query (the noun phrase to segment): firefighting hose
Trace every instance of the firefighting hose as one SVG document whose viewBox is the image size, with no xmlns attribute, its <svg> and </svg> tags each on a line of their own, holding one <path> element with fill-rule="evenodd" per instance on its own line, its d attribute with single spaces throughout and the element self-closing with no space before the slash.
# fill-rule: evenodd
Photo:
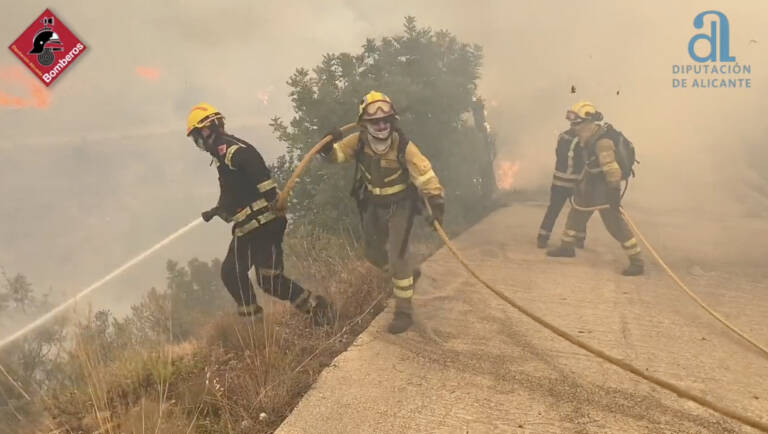
<svg viewBox="0 0 768 434">
<path fill-rule="evenodd" d="M 663 260 L 653 247 L 642 234 L 629 216 L 624 208 L 620 206 L 620 212 L 632 231 L 646 246 L 652 255 L 674 282 L 695 302 L 708 313 L 732 332 L 757 349 L 763 356 L 768 357 L 768 349 L 756 342 L 736 327 L 730 323 L 705 303 L 692 291 L 685 285 Z M 621 195 L 622 199 L 627 189 L 628 182 Z M 572 198 L 568 198 L 572 206 L 575 206 Z"/>
<path fill-rule="evenodd" d="M 475 279 L 502 300 L 538 324 L 574 345 L 615 366 L 679 396 L 694 402 L 710 410 L 761 431 L 768 433 L 768 423 L 756 419 L 750 416 L 742 414 L 733 409 L 727 408 L 682 388 L 675 384 L 645 372 L 641 369 L 621 359 L 615 357 L 575 337 L 520 305 L 504 293 L 493 286 L 476 273 L 452 243 L 437 220 L 431 218 L 432 214 L 428 201 L 424 198 L 427 213 L 432 221 L 432 226 L 452 254 Z"/>
<path fill-rule="evenodd" d="M 199 217 L 193 221 L 135 257 L 96 282 L 26 326 L 10 335 L 0 340 L 0 349 L 21 337 L 43 325 L 60 313 L 73 306 L 82 298 L 105 284 L 143 260 L 156 251 L 203 222 Z M 284 209 L 286 200 L 298 177 L 314 155 L 331 140 L 332 136 L 326 136 L 312 148 L 297 167 L 285 186 L 278 199 L 277 204 L 283 207 L 277 209 Z M 344 134 L 357 127 L 358 123 L 351 123 L 340 128 Z"/>
<path fill-rule="evenodd" d="M 651 254 L 675 283 L 691 298 L 703 309 L 735 334 L 760 351 L 764 356 L 768 357 L 768 349 L 756 342 L 726 320 L 720 315 L 706 304 L 681 281 L 676 274 L 672 271 L 642 234 L 624 209 L 620 208 L 621 213 L 634 233 L 646 246 Z"/>
<path fill-rule="evenodd" d="M 113 271 L 106 276 L 89 286 L 71 298 L 11 335 L 0 340 L 0 349 L 12 342 L 44 324 L 68 308 L 76 305 L 77 301 L 122 273 L 133 266 L 142 261 L 156 251 L 203 222 L 202 218 L 198 217 L 196 219 L 151 247 Z"/>
<path fill-rule="evenodd" d="M 276 202 L 275 207 L 278 210 L 285 210 L 287 199 L 298 178 L 310 161 L 312 157 L 318 153 L 327 143 L 333 139 L 331 135 L 326 136 L 312 148 L 307 153 L 287 181 Z M 351 131 L 359 125 L 356 123 L 350 123 L 340 128 L 343 134 Z"/>
</svg>

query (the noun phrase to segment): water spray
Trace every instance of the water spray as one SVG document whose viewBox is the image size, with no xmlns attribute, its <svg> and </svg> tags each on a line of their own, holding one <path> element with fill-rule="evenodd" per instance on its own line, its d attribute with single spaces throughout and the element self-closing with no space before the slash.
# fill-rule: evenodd
<svg viewBox="0 0 768 434">
<path fill-rule="evenodd" d="M 150 255 L 193 228 L 203 222 L 202 218 L 198 218 L 193 221 L 140 254 L 113 271 L 109 274 L 86 288 L 65 302 L 61 304 L 31 323 L 9 336 L 0 340 L 0 349 L 12 342 L 44 324 L 71 305 L 75 304 L 78 300 L 111 280 L 126 270 L 137 264 Z"/>
<path fill-rule="evenodd" d="M 176 238 L 203 222 L 202 218 L 198 218 L 148 249 L 83 290 L 73 297 L 11 335 L 0 340 L 0 349 L 44 324 L 71 305 L 75 304 L 79 299 L 100 287 L 129 268 L 135 265 Z M 310 150 L 294 171 L 277 200 L 277 209 L 284 209 L 289 195 L 299 176 L 310 160 L 328 141 L 332 140 L 332 136 L 326 136 Z M 357 127 L 357 123 L 351 123 L 341 127 L 342 132 L 347 133 Z"/>
</svg>

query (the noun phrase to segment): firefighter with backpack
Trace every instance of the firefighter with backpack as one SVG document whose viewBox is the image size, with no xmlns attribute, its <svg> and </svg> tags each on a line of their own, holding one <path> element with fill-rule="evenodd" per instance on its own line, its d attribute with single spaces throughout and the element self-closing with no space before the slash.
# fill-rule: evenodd
<svg viewBox="0 0 768 434">
<path fill-rule="evenodd" d="M 578 239 L 578 234 L 585 233 L 587 223 L 594 211 L 598 211 L 607 230 L 620 243 L 629 260 L 629 266 L 621 273 L 627 277 L 644 274 L 644 263 L 638 243 L 619 210 L 622 195 L 620 185 L 622 180 L 627 180 L 632 173 L 632 167 L 635 161 L 634 148 L 624 135 L 607 123 L 601 123 L 603 116 L 591 102 L 582 101 L 575 104 L 567 111 L 566 118 L 570 123 L 572 130 L 581 143 L 585 164 L 584 173 L 574 190 L 572 198 L 572 206 L 567 219 L 566 228 L 561 238 L 561 245 L 546 252 L 550 257 L 575 257 L 574 247 Z"/>
<path fill-rule="evenodd" d="M 358 121 L 362 131 L 344 137 L 338 128 L 327 134 L 334 138 L 320 152 L 328 160 L 335 163 L 352 162 L 356 164 L 354 181 L 351 194 L 355 198 L 361 218 L 366 259 L 376 267 L 391 272 L 395 302 L 394 318 L 389 326 L 389 333 L 396 334 L 404 332 L 413 324 L 412 300 L 415 282 L 421 273 L 411 264 L 408 249 L 408 241 L 415 216 L 420 213 L 420 196 L 426 197 L 431 209 L 431 217 L 441 222 L 444 212 L 444 190 L 429 161 L 398 126 L 395 107 L 387 96 L 377 91 L 371 91 L 360 101 L 358 109 Z"/>
</svg>

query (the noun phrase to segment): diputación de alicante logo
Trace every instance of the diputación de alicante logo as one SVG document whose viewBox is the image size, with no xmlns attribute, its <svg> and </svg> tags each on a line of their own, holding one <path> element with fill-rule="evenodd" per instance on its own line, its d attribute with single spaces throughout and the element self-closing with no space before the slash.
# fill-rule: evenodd
<svg viewBox="0 0 768 434">
<path fill-rule="evenodd" d="M 61 75 L 61 73 L 74 63 L 82 54 L 86 50 L 86 46 L 47 8 L 8 48 L 48 87 Z"/>
<path fill-rule="evenodd" d="M 705 89 L 722 88 L 751 88 L 751 65 L 739 63 L 735 55 L 731 52 L 730 25 L 728 18 L 722 11 L 708 10 L 700 13 L 694 17 L 693 28 L 704 31 L 692 36 L 688 42 L 688 55 L 696 64 L 672 64 L 673 83 L 672 88 L 701 88 Z M 706 19 L 712 19 L 706 29 Z"/>
</svg>

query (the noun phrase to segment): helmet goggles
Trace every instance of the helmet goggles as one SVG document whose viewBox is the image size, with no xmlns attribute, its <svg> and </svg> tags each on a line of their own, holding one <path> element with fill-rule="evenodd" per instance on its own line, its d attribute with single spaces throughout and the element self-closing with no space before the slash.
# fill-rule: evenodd
<svg viewBox="0 0 768 434">
<path fill-rule="evenodd" d="M 569 121 L 572 123 L 579 123 L 587 120 L 588 119 L 582 117 L 577 113 L 571 110 L 567 110 L 565 119 Z"/>
<path fill-rule="evenodd" d="M 375 101 L 368 104 L 364 107 L 362 115 L 363 119 L 371 119 L 389 117 L 394 115 L 395 113 L 393 105 L 388 101 L 382 100 L 378 100 L 380 101 Z"/>
</svg>

